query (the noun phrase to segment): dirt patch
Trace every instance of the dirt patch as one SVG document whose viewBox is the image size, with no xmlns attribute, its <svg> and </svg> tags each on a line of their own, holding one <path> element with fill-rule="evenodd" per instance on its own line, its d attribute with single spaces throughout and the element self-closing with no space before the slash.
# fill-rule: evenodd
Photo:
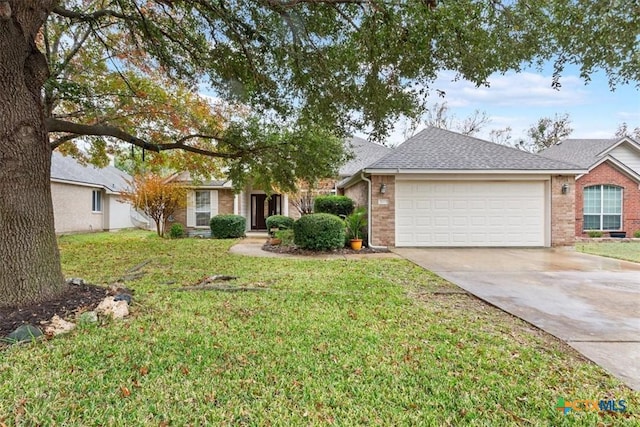
<svg viewBox="0 0 640 427">
<path fill-rule="evenodd" d="M 272 245 L 267 242 L 262 247 L 263 250 L 274 253 L 307 256 L 311 257 L 321 255 L 342 255 L 365 254 L 388 253 L 391 251 L 385 249 L 376 249 L 365 247 L 358 251 L 346 247 L 328 251 L 314 251 L 300 248 L 296 246 Z"/>
<path fill-rule="evenodd" d="M 28 323 L 41 328 L 42 323 L 48 323 L 55 314 L 63 318 L 67 318 L 75 313 L 92 310 L 104 299 L 107 293 L 107 289 L 103 287 L 87 284 L 82 285 L 69 285 L 67 291 L 60 297 L 46 302 L 24 306 L 19 308 L 11 307 L 0 307 L 0 338 L 6 336 L 22 324 Z"/>
</svg>

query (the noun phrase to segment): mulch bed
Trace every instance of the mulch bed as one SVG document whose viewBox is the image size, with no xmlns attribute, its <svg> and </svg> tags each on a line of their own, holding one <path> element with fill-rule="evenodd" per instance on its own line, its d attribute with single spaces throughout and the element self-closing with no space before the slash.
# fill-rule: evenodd
<svg viewBox="0 0 640 427">
<path fill-rule="evenodd" d="M 303 249 L 296 246 L 272 245 L 267 242 L 263 245 L 262 249 L 266 251 L 283 254 L 307 256 L 330 255 L 340 255 L 363 254 L 387 253 L 391 251 L 385 249 L 376 249 L 365 247 L 358 251 L 346 247 L 329 251 L 315 251 Z"/>
<path fill-rule="evenodd" d="M 0 307 L 0 338 L 6 336 L 22 324 L 27 323 L 40 328 L 42 323 L 48 323 L 55 314 L 64 318 L 78 312 L 93 310 L 107 295 L 107 289 L 103 287 L 87 284 L 83 285 L 70 285 L 67 291 L 57 299 L 38 304 L 34 304 L 17 308 L 13 307 Z"/>
</svg>

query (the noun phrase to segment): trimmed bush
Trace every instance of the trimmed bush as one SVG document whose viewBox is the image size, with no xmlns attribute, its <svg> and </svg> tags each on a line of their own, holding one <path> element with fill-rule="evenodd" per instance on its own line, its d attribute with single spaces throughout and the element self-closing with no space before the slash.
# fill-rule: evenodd
<svg viewBox="0 0 640 427">
<path fill-rule="evenodd" d="M 294 233 L 293 229 L 287 229 L 283 230 L 280 230 L 275 233 L 275 237 L 281 240 L 281 246 L 292 246 L 294 243 Z"/>
<path fill-rule="evenodd" d="M 600 238 L 603 236 L 603 232 L 602 231 L 594 230 L 590 230 L 592 231 L 588 231 L 587 233 L 590 238 Z"/>
<path fill-rule="evenodd" d="M 634 232 L 634 238 L 640 238 L 640 230 L 638 230 Z"/>
<path fill-rule="evenodd" d="M 213 238 L 222 239 L 243 237 L 245 235 L 246 219 L 239 215 L 227 214 L 229 215 L 218 215 L 210 219 L 210 224 L 211 234 Z"/>
<path fill-rule="evenodd" d="M 314 202 L 314 213 L 327 213 L 343 217 L 343 218 L 351 214 L 354 209 L 354 201 L 346 196 L 328 195 L 330 196 L 317 196 Z"/>
<path fill-rule="evenodd" d="M 174 239 L 181 238 L 185 236 L 185 230 L 184 226 L 180 223 L 175 223 L 170 227 L 169 234 L 170 238 Z"/>
<path fill-rule="evenodd" d="M 294 223 L 294 241 L 296 245 L 304 249 L 315 250 L 330 250 L 343 247 L 345 240 L 345 229 L 344 222 L 338 217 L 334 215 L 326 213 L 317 213 L 303 216 Z"/>
<path fill-rule="evenodd" d="M 271 233 L 272 228 L 278 228 L 279 230 L 283 230 L 292 229 L 294 222 L 293 218 L 287 216 L 281 215 L 271 215 L 266 220 L 266 224 L 267 230 Z"/>
</svg>

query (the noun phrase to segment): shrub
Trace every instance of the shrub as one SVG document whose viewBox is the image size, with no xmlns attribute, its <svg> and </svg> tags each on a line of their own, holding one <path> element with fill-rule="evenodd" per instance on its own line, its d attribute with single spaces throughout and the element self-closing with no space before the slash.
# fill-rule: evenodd
<svg viewBox="0 0 640 427">
<path fill-rule="evenodd" d="M 286 229 L 284 230 L 280 230 L 275 233 L 275 237 L 281 240 L 281 245 L 284 246 L 292 246 L 294 243 L 294 231 L 291 229 Z"/>
<path fill-rule="evenodd" d="M 185 236 L 185 230 L 184 226 L 180 223 L 174 223 L 170 228 L 169 234 L 171 239 L 181 238 Z"/>
<path fill-rule="evenodd" d="M 245 234 L 246 222 L 245 218 L 239 215 L 218 215 L 210 219 L 210 224 L 211 234 L 213 238 L 223 239 L 243 237 Z"/>
<path fill-rule="evenodd" d="M 640 238 L 640 230 L 636 230 L 633 235 L 635 239 L 636 238 Z"/>
<path fill-rule="evenodd" d="M 272 229 L 277 228 L 280 230 L 285 230 L 293 228 L 294 220 L 288 216 L 280 215 L 271 215 L 266 220 L 266 226 L 270 234 Z"/>
<path fill-rule="evenodd" d="M 330 195 L 328 196 L 317 196 L 314 202 L 314 213 L 327 213 L 343 217 L 350 215 L 354 209 L 354 201 L 346 196 L 340 196 Z"/>
<path fill-rule="evenodd" d="M 587 232 L 587 233 L 590 238 L 599 238 L 603 236 L 603 232 L 601 231 L 595 230 L 591 230 Z"/>
<path fill-rule="evenodd" d="M 326 213 L 306 215 L 297 220 L 294 224 L 294 241 L 296 245 L 304 249 L 317 250 L 329 250 L 339 248 L 344 246 L 345 236 L 345 229 L 344 222 L 338 217 L 334 215 Z"/>
</svg>

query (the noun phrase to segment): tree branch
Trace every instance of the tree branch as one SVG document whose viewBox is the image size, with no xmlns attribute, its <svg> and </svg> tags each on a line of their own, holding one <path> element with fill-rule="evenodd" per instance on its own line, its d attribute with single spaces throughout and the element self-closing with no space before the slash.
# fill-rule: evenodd
<svg viewBox="0 0 640 427">
<path fill-rule="evenodd" d="M 53 150 L 54 150 L 58 147 L 66 142 L 70 141 L 80 136 L 81 135 L 72 134 L 68 134 L 54 140 L 50 143 L 52 151 Z"/>
<path fill-rule="evenodd" d="M 128 133 L 116 127 L 107 125 L 91 125 L 75 123 L 53 118 L 45 118 L 48 132 L 63 132 L 69 134 L 56 139 L 52 144 L 52 149 L 75 138 L 85 136 L 106 136 L 116 138 L 120 140 L 140 147 L 150 151 L 159 153 L 163 151 L 179 149 L 189 152 L 204 155 L 210 157 L 233 159 L 242 157 L 250 151 L 239 149 L 237 151 L 228 153 L 207 150 L 185 144 L 187 140 L 198 138 L 211 139 L 222 141 L 223 139 L 214 135 L 195 134 L 186 136 L 172 143 L 160 144 L 153 144 Z"/>
<path fill-rule="evenodd" d="M 270 6 L 275 7 L 291 8 L 295 7 L 300 4 L 359 4 L 366 4 L 371 3 L 371 0 L 290 0 L 286 1 L 276 0 L 267 0 L 267 2 Z"/>
<path fill-rule="evenodd" d="M 85 13 L 68 10 L 62 7 L 58 6 L 53 9 L 52 13 L 68 18 L 76 20 L 85 21 L 95 21 L 103 17 L 109 16 L 113 17 L 127 20 L 131 20 L 133 18 L 123 13 L 108 9 L 104 9 L 91 13 Z"/>
</svg>

